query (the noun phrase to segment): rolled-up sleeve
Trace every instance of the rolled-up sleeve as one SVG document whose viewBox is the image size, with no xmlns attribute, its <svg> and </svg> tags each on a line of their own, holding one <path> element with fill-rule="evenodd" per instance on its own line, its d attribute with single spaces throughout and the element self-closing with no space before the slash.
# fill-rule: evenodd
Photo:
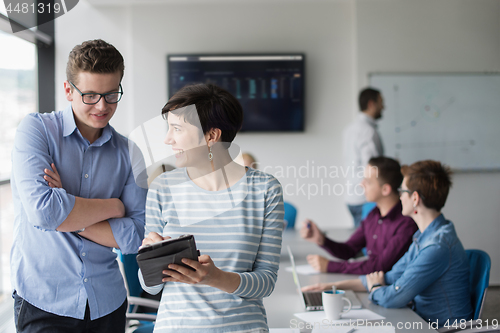
<svg viewBox="0 0 500 333">
<path fill-rule="evenodd" d="M 269 182 L 269 186 L 266 194 L 265 205 L 264 226 L 262 235 L 255 261 L 251 272 L 238 273 L 241 279 L 238 288 L 232 293 L 244 298 L 261 298 L 269 296 L 272 292 L 276 283 L 279 266 L 284 218 L 283 196 L 281 184 L 273 177 Z"/>
<path fill-rule="evenodd" d="M 12 180 L 16 183 L 16 187 L 28 220 L 35 227 L 47 230 L 56 230 L 59 226 L 68 216 L 72 210 L 75 204 L 75 197 L 61 188 L 51 188 L 43 177 L 45 174 L 43 170 L 47 168 L 50 169 L 51 165 L 54 161 L 50 155 L 50 148 L 46 128 L 37 114 L 30 114 L 24 118 L 18 127 L 15 138 L 12 153 Z"/>
<path fill-rule="evenodd" d="M 366 290 L 368 291 L 368 287 L 367 282 L 366 275 L 362 275 L 360 276 L 359 277 L 359 278 L 361 281 Z"/>
<path fill-rule="evenodd" d="M 108 219 L 115 239 L 123 254 L 131 254 L 136 253 L 141 244 L 144 237 L 145 219 L 145 213 L 147 190 L 147 176 L 144 159 L 142 155 L 135 144 L 129 140 L 129 150 L 131 167 L 124 187 L 120 197 L 125 207 L 125 218 Z"/>
<path fill-rule="evenodd" d="M 412 262 L 407 264 L 404 270 L 396 280 L 395 277 L 400 274 L 390 273 L 385 279 L 388 283 L 392 282 L 390 285 L 379 288 L 375 290 L 371 293 L 370 298 L 374 303 L 389 308 L 399 308 L 405 306 L 430 285 L 436 281 L 448 268 L 449 264 L 449 260 L 442 260 L 449 257 L 449 249 L 436 245 L 430 245 L 421 250 L 416 258 Z M 394 266 L 398 270 L 402 267 Z M 407 259 L 406 256 L 401 259 Z"/>
</svg>

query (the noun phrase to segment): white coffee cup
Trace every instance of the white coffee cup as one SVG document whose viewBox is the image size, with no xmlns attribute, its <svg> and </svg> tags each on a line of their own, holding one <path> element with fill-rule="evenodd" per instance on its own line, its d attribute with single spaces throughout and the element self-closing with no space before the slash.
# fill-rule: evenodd
<svg viewBox="0 0 500 333">
<path fill-rule="evenodd" d="M 344 314 L 350 311 L 352 306 L 351 302 L 348 298 L 344 297 L 345 292 L 342 290 L 337 290 L 335 291 L 330 290 L 322 292 L 322 298 L 324 311 L 328 320 L 339 320 L 342 314 Z M 349 305 L 347 310 L 343 311 L 344 305 L 345 300 Z"/>
</svg>

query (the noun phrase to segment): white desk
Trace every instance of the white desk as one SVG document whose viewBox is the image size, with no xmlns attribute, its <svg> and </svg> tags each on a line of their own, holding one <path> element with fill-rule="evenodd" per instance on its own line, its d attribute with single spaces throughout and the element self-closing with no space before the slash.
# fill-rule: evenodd
<svg viewBox="0 0 500 333">
<path fill-rule="evenodd" d="M 322 254 L 326 252 L 312 244 L 301 239 L 298 231 L 290 230 L 285 230 L 283 237 L 283 242 L 280 266 L 278 274 L 278 279 L 274 291 L 270 297 L 264 299 L 264 303 L 266 310 L 268 323 L 270 328 L 289 328 L 292 318 L 294 321 L 301 322 L 298 318 L 294 317 L 294 313 L 303 312 L 305 311 L 302 306 L 293 280 L 292 273 L 286 271 L 285 268 L 291 265 L 286 248 L 289 244 L 294 254 L 297 266 L 306 263 L 306 255 L 311 253 Z M 384 322 L 391 322 L 396 329 L 396 332 L 406 332 L 413 331 L 421 333 L 435 333 L 436 331 L 429 328 L 429 324 L 409 308 L 395 309 L 388 309 L 371 303 L 368 298 L 368 293 L 356 293 L 364 307 L 385 317 Z M 330 282 L 348 279 L 357 278 L 359 275 L 333 274 L 320 274 L 316 275 L 299 275 L 300 282 L 302 286 L 320 282 Z M 338 230 L 333 238 L 343 240 L 348 238 L 352 230 Z M 411 325 L 405 328 L 403 325 Z M 328 234 L 333 236 L 333 232 Z M 308 332 L 308 330 L 303 330 L 303 332 Z"/>
</svg>

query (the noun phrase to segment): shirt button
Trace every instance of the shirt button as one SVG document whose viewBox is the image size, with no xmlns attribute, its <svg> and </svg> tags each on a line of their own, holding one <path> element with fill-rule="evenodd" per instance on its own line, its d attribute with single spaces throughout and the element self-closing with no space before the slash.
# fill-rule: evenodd
<svg viewBox="0 0 500 333">
<path fill-rule="evenodd" d="M 86 278 L 85 277 L 84 282 L 88 282 L 88 279 Z"/>
<path fill-rule="evenodd" d="M 368 250 L 367 253 L 369 255 L 371 255 L 372 251 L 370 250 Z"/>
<path fill-rule="evenodd" d="M 400 287 L 399 286 L 395 286 L 395 290 L 399 290 Z"/>
<path fill-rule="evenodd" d="M 381 220 L 380 218 L 378 221 L 378 224 L 382 224 L 383 222 L 382 218 Z"/>
<path fill-rule="evenodd" d="M 375 233 L 373 236 L 373 239 L 377 239 L 378 237 Z"/>
<path fill-rule="evenodd" d="M 85 174 L 85 178 L 88 178 L 89 177 L 88 174 Z"/>
<path fill-rule="evenodd" d="M 83 251 L 82 256 L 86 256 L 86 253 L 84 252 Z"/>
</svg>

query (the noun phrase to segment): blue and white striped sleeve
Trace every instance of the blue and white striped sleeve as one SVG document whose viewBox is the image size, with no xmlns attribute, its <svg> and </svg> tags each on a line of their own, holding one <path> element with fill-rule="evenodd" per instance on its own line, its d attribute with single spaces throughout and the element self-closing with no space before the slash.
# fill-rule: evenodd
<svg viewBox="0 0 500 333">
<path fill-rule="evenodd" d="M 238 273 L 241 279 L 240 284 L 233 294 L 246 298 L 261 298 L 269 296 L 274 289 L 276 281 L 280 258 L 283 228 L 284 224 L 284 211 L 282 187 L 278 180 L 273 177 L 268 181 L 265 199 L 265 208 L 263 230 L 252 272 L 248 272 Z"/>
<path fill-rule="evenodd" d="M 162 198 L 162 189 L 160 177 L 158 177 L 151 185 L 149 189 L 147 194 L 146 207 L 146 212 L 145 237 L 147 237 L 150 232 L 155 232 L 161 235 L 163 234 L 163 230 L 165 223 L 162 218 L 162 204 L 161 206 Z M 160 284 L 152 287 L 147 287 L 144 282 L 142 274 L 139 268 L 138 274 L 140 283 L 143 290 L 152 295 L 158 294 L 163 288 L 164 284 Z"/>
<path fill-rule="evenodd" d="M 155 232 L 162 235 L 165 224 L 162 217 L 162 200 L 163 202 L 162 193 L 163 188 L 160 176 L 151 184 L 147 194 L 146 207 L 146 217 L 145 232 L 144 234 L 146 238 L 150 232 Z"/>
</svg>

